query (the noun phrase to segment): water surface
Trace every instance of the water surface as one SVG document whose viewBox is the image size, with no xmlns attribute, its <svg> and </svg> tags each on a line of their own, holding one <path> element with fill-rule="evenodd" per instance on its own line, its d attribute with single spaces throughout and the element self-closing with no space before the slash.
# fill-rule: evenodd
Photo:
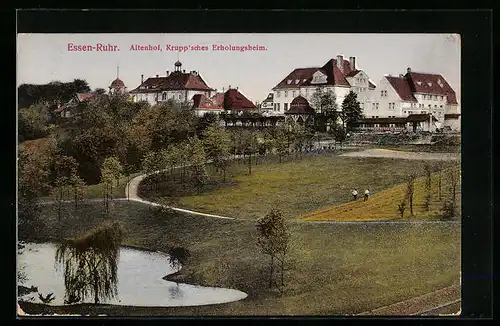
<svg viewBox="0 0 500 326">
<path fill-rule="evenodd" d="M 101 303 L 132 306 L 192 306 L 225 303 L 240 300 L 247 297 L 246 293 L 237 290 L 212 287 L 205 287 L 167 281 L 162 278 L 166 275 L 178 271 L 171 266 L 168 260 L 169 256 L 163 253 L 143 251 L 130 248 L 121 248 L 118 266 L 118 294 L 116 298 L 101 302 Z M 18 264 L 29 279 L 22 285 L 29 287 L 33 285 L 38 287 L 38 291 L 45 296 L 49 293 L 54 293 L 56 299 L 49 304 L 54 305 L 63 305 L 65 292 L 63 272 L 62 268 L 56 267 L 55 260 L 56 245 L 49 243 L 39 244 L 27 243 L 18 256 Z M 41 303 L 36 292 L 21 297 L 24 301 L 32 297 L 35 299 L 31 302 Z M 86 303 L 93 303 L 93 298 L 87 298 Z"/>
</svg>

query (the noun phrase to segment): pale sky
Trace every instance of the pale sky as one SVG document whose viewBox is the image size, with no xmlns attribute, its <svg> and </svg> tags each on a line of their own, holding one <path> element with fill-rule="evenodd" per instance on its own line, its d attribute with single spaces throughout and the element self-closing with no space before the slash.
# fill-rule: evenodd
<svg viewBox="0 0 500 326">
<path fill-rule="evenodd" d="M 455 34 L 18 34 L 17 57 L 17 85 L 24 83 L 43 84 L 53 81 L 69 82 L 76 78 L 87 80 L 91 88 L 106 88 L 116 77 L 116 66 L 120 67 L 120 77 L 130 91 L 140 85 L 140 76 L 144 73 L 144 79 L 157 75 L 164 76 L 167 70 L 172 71 L 179 55 L 176 51 L 166 51 L 165 45 L 207 45 L 210 51 L 191 51 L 179 53 L 182 69 L 198 71 L 210 87 L 220 90 L 229 86 L 236 87 L 252 101 L 263 101 L 272 88 L 296 68 L 309 67 L 320 67 L 339 53 L 347 59 L 351 56 L 356 57 L 357 68 L 365 71 L 373 82 L 378 85 L 384 74 L 398 75 L 406 73 L 408 66 L 415 72 L 441 73 L 455 91 L 460 102 L 460 36 Z M 83 45 L 110 44 L 117 45 L 120 51 L 114 52 L 68 52 L 68 43 Z M 267 51 L 212 51 L 212 44 L 237 45 L 260 45 L 266 47 Z M 135 44 L 144 45 L 161 45 L 163 51 L 130 51 L 130 46 Z"/>
</svg>

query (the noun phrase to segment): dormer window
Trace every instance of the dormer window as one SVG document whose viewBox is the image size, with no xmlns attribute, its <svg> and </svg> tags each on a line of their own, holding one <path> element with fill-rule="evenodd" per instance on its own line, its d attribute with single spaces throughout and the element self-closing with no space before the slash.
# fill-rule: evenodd
<svg viewBox="0 0 500 326">
<path fill-rule="evenodd" d="M 439 78 L 437 82 L 440 87 L 443 88 L 443 84 L 441 80 Z"/>
<path fill-rule="evenodd" d="M 295 79 L 295 84 L 298 84 L 299 82 L 298 78 L 296 81 Z"/>
<path fill-rule="evenodd" d="M 304 80 L 301 82 L 305 83 L 306 81 L 306 79 L 302 79 Z"/>
<path fill-rule="evenodd" d="M 287 84 L 291 84 L 292 82 L 292 81 L 290 78 L 288 81 L 287 79 Z"/>
<path fill-rule="evenodd" d="M 432 84 L 433 83 L 429 82 L 427 83 L 430 88 L 432 85 Z"/>
<path fill-rule="evenodd" d="M 417 81 L 417 83 L 420 87 L 422 84 L 422 82 L 421 81 Z"/>
</svg>

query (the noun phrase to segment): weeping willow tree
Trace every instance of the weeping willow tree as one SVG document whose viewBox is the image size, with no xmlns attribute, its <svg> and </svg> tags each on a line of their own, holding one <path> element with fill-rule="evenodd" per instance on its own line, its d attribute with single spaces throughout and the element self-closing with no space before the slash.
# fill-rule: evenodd
<svg viewBox="0 0 500 326">
<path fill-rule="evenodd" d="M 81 237 L 63 240 L 58 246 L 56 253 L 56 262 L 58 266 L 64 268 L 65 298 L 65 303 L 74 303 L 83 301 L 87 298 L 93 298 L 96 305 L 100 300 L 104 300 L 113 298 L 118 294 L 117 287 L 118 283 L 117 276 L 117 266 L 119 258 L 119 248 L 123 235 L 123 231 L 119 223 L 116 221 L 112 223 L 106 223 L 91 230 L 86 234 Z"/>
</svg>

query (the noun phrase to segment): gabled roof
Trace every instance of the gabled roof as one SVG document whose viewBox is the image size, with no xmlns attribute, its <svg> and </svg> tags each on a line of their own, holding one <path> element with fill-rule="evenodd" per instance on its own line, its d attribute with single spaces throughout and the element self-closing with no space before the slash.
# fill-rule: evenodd
<svg viewBox="0 0 500 326">
<path fill-rule="evenodd" d="M 213 102 L 214 101 L 203 94 L 195 94 L 192 99 L 193 101 L 193 107 L 191 107 L 195 109 L 208 110 L 222 110 L 222 108 L 218 106 L 217 105 L 217 104 Z"/>
<path fill-rule="evenodd" d="M 248 99 L 236 89 L 229 89 L 224 95 L 224 109 L 229 110 L 243 111 L 256 109 L 255 104 Z"/>
<path fill-rule="evenodd" d="M 401 100 L 411 102 L 418 102 L 414 96 L 411 88 L 406 78 L 402 77 L 385 76 L 385 77 L 396 92 L 401 99 Z"/>
<path fill-rule="evenodd" d="M 352 77 L 356 76 L 360 71 L 361 73 L 361 70 L 355 70 L 351 71 L 347 74 L 344 76 L 348 77 Z"/>
<path fill-rule="evenodd" d="M 96 95 L 95 93 L 76 93 L 76 99 L 80 102 L 86 101 L 87 100 Z"/>
<path fill-rule="evenodd" d="M 369 88 L 372 89 L 376 88 L 376 86 L 370 79 L 369 81 Z"/>
<path fill-rule="evenodd" d="M 408 79 L 413 92 L 427 94 L 438 95 L 442 95 L 447 96 L 447 102 L 451 104 L 458 104 L 457 101 L 455 92 L 443 77 L 442 75 L 438 74 L 422 73 L 410 71 L 404 76 Z"/>
<path fill-rule="evenodd" d="M 213 89 L 209 87 L 203 79 L 199 74 L 187 73 L 177 71 L 171 73 L 167 76 L 163 77 L 150 77 L 135 89 L 130 92 L 133 93 L 145 93 L 161 91 L 172 90 L 200 90 L 213 91 Z"/>
<path fill-rule="evenodd" d="M 213 103 L 217 106 L 222 109 L 224 108 L 224 93 L 220 92 L 219 92 L 214 95 L 213 95 L 211 99 Z"/>
<path fill-rule="evenodd" d="M 314 72 L 320 71 L 327 76 L 327 82 L 321 85 L 342 86 L 351 86 L 346 79 L 346 74 L 351 74 L 350 64 L 348 60 L 343 59 L 343 73 L 337 66 L 337 59 L 330 59 L 321 67 L 299 68 L 295 69 L 273 88 L 273 90 L 279 88 L 296 88 L 302 86 L 312 86 L 316 85 L 311 83 Z M 288 81 L 292 81 L 289 84 Z"/>
</svg>

